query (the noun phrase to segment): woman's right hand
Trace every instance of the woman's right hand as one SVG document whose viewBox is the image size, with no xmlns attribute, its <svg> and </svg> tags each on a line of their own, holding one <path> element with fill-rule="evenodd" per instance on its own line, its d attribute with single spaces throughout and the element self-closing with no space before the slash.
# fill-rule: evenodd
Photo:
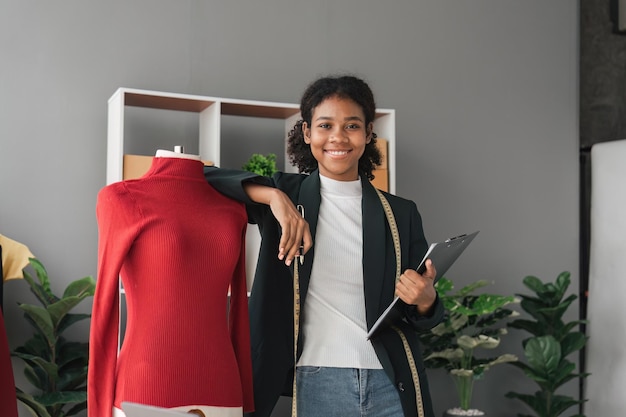
<svg viewBox="0 0 626 417">
<path fill-rule="evenodd" d="M 289 266 L 296 256 L 302 256 L 307 253 L 312 246 L 312 238 L 308 223 L 302 216 L 288 196 L 279 189 L 258 184 L 247 183 L 244 187 L 247 194 L 252 201 L 269 205 L 272 213 L 281 226 L 282 232 L 278 250 L 278 258 L 285 261 L 285 264 Z"/>
</svg>

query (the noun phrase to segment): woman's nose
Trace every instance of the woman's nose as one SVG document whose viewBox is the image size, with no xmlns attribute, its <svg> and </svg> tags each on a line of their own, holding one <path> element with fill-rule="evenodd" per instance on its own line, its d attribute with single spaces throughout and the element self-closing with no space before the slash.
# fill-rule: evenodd
<svg viewBox="0 0 626 417">
<path fill-rule="evenodd" d="M 343 129 L 337 129 L 339 130 L 334 130 L 331 132 L 330 139 L 333 142 L 337 142 L 346 141 L 347 139 L 347 135 L 345 135 L 345 133 Z"/>
</svg>

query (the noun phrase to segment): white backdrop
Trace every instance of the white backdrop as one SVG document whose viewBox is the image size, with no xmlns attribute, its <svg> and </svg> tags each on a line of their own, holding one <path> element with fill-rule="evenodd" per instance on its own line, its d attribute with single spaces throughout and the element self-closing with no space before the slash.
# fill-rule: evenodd
<svg viewBox="0 0 626 417">
<path fill-rule="evenodd" d="M 585 407 L 585 414 L 589 416 L 615 416 L 622 415 L 626 402 L 624 392 L 626 385 L 626 193 L 626 140 L 595 144 L 591 152 L 591 244 L 589 281 L 588 320 L 587 371 L 591 373 L 586 382 L 586 396 L 589 400 Z"/>
</svg>

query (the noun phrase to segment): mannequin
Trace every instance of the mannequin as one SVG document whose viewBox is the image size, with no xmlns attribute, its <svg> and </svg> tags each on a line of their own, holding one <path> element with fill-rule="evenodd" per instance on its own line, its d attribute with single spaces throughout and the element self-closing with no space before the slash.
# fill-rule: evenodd
<svg viewBox="0 0 626 417">
<path fill-rule="evenodd" d="M 244 411 L 253 411 L 251 366 L 245 268 L 245 236 L 247 217 L 243 204 L 227 198 L 208 185 L 203 175 L 203 165 L 199 156 L 158 149 L 149 171 L 141 178 L 107 185 L 99 192 L 96 210 L 99 232 L 97 284 L 91 321 L 88 391 L 88 414 L 100 417 L 125 417 L 120 404 L 127 401 L 196 413 L 200 410 L 206 417 L 241 417 Z M 121 350 L 117 353 L 119 324 L 119 278 L 123 282 L 128 312 L 126 330 Z"/>
<path fill-rule="evenodd" d="M 9 347 L 2 310 L 2 287 L 5 281 L 12 279 L 24 279 L 24 274 L 23 270 L 29 263 L 29 258 L 35 258 L 27 246 L 0 234 L 0 415 L 4 417 L 18 417 L 18 412 L 14 376 L 11 360 Z"/>
</svg>

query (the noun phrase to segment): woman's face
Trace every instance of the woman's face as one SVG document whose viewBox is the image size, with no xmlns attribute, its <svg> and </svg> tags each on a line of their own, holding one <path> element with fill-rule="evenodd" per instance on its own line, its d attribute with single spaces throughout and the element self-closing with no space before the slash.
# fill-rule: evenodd
<svg viewBox="0 0 626 417">
<path fill-rule="evenodd" d="M 367 126 L 362 108 L 352 100 L 345 98 L 329 97 L 313 109 L 310 127 L 305 121 L 302 126 L 305 142 L 310 145 L 312 154 L 317 161 L 321 175 L 340 181 L 352 181 L 358 179 L 358 163 L 365 150 L 365 145 L 371 141 L 372 122 Z"/>
</svg>

